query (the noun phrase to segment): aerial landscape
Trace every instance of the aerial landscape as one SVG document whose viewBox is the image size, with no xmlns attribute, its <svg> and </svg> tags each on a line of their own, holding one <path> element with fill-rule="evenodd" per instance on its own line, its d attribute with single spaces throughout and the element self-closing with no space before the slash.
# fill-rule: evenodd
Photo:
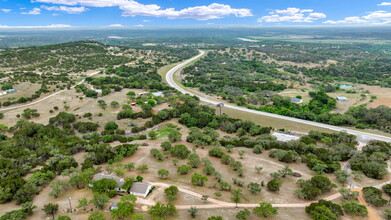
<svg viewBox="0 0 391 220">
<path fill-rule="evenodd" d="M 369 220 L 391 219 L 391 2 L 362 0 L 329 1 L 249 0 L 244 1 L 224 0 L 183 1 L 143 0 L 0 0 L 0 220 L 125 220 L 251 220 L 260 219 L 283 220 Z"/>
</svg>

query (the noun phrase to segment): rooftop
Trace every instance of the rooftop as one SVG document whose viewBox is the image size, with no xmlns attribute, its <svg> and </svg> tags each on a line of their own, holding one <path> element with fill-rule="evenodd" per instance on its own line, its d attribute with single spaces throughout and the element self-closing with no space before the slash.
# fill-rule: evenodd
<svg viewBox="0 0 391 220">
<path fill-rule="evenodd" d="M 146 194 L 149 189 L 151 185 L 151 184 L 144 182 L 134 182 L 130 190 L 129 191 L 133 193 Z"/>
</svg>

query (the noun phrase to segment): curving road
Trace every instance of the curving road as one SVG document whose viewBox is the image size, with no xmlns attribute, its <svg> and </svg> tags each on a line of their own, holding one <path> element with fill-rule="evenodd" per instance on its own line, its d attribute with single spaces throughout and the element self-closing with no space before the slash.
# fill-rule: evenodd
<svg viewBox="0 0 391 220">
<path fill-rule="evenodd" d="M 387 142 L 391 142 L 391 137 L 368 133 L 359 131 L 321 123 L 310 121 L 289 117 L 265 112 L 253 110 L 237 106 L 228 104 L 224 104 L 224 107 L 236 110 L 264 116 L 286 120 L 294 122 L 313 126 L 332 130 L 333 131 L 342 131 L 356 136 L 360 142 L 366 142 L 373 139 Z M 207 103 L 215 105 L 219 104 L 220 102 L 215 101 L 195 94 L 184 89 L 174 81 L 174 75 L 178 70 L 204 55 L 205 51 L 200 50 L 200 54 L 185 61 L 179 64 L 168 71 L 166 75 L 166 80 L 168 84 L 178 90 L 184 94 L 188 94 L 190 95 L 199 97 L 200 100 Z"/>
</svg>

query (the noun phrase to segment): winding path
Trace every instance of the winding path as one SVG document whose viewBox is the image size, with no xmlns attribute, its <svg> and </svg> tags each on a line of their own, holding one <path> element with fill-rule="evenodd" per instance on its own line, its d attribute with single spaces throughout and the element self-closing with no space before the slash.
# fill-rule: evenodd
<svg viewBox="0 0 391 220">
<path fill-rule="evenodd" d="M 391 137 L 384 136 L 355 130 L 326 124 L 310 121 L 295 118 L 274 114 L 245 108 L 233 105 L 228 104 L 224 104 L 224 107 L 236 110 L 264 116 L 286 120 L 294 122 L 313 126 L 328 129 L 333 131 L 344 132 L 357 136 L 360 140 L 364 141 L 368 141 L 373 139 L 387 142 L 391 142 Z M 200 50 L 200 54 L 185 61 L 177 65 L 168 71 L 166 75 L 166 80 L 168 84 L 184 94 L 188 94 L 190 95 L 199 97 L 200 100 L 207 103 L 215 105 L 219 104 L 220 102 L 215 101 L 202 96 L 200 96 L 188 91 L 175 82 L 174 78 L 174 74 L 179 70 L 187 65 L 203 56 L 205 53 L 205 51 Z"/>
</svg>

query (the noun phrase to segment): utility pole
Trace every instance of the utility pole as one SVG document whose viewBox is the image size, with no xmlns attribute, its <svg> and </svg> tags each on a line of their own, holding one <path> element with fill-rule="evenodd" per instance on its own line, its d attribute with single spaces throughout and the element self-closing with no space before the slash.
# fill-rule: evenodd
<svg viewBox="0 0 391 220">
<path fill-rule="evenodd" d="M 71 214 L 72 213 L 72 209 L 71 200 L 71 196 L 68 196 L 69 203 L 70 209 Z"/>
</svg>

